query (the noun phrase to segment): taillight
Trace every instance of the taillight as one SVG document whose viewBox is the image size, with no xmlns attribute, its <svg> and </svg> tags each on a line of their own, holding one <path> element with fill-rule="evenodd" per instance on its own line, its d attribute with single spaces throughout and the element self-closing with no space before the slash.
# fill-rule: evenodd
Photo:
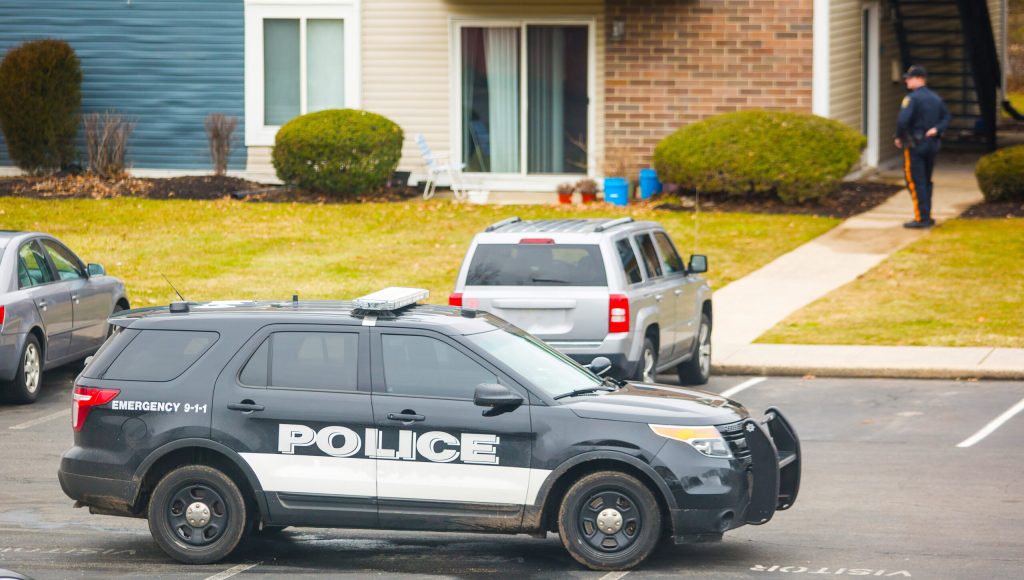
<svg viewBox="0 0 1024 580">
<path fill-rule="evenodd" d="M 463 293 L 451 293 L 448 302 L 450 306 L 456 306 L 461 307 L 463 303 Z"/>
<path fill-rule="evenodd" d="M 73 393 L 72 421 L 73 431 L 78 432 L 81 430 L 90 411 L 93 407 L 105 404 L 117 397 L 120 391 L 116 389 L 106 389 L 75 386 Z"/>
<path fill-rule="evenodd" d="M 629 301 L 627 295 L 615 294 L 609 295 L 608 324 L 608 333 L 628 332 L 630 330 L 629 313 Z"/>
<path fill-rule="evenodd" d="M 2 330 L 5 318 L 5 307 L 2 305 L 0 305 L 0 330 Z"/>
</svg>

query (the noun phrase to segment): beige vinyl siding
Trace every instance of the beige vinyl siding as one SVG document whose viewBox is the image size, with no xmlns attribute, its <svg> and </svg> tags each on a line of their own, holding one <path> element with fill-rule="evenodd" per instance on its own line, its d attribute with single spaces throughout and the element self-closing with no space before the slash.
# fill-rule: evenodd
<svg viewBox="0 0 1024 580">
<path fill-rule="evenodd" d="M 902 73 L 898 40 L 891 14 L 889 2 L 883 2 L 881 6 L 880 38 L 881 52 L 879 61 L 880 89 L 879 109 L 880 123 L 880 163 L 899 156 L 900 152 L 892 143 L 896 128 L 896 121 L 902 99 L 907 94 L 901 77 Z"/>
<path fill-rule="evenodd" d="M 838 120 L 859 131 L 863 128 L 862 122 L 863 110 L 863 76 L 862 67 L 863 59 L 862 4 L 857 0 L 831 0 L 829 10 L 830 32 L 829 110 L 831 118 Z"/>
<path fill-rule="evenodd" d="M 595 134 L 590 136 L 595 158 L 599 158 L 604 140 L 603 58 L 605 33 L 603 0 L 370 0 L 362 2 L 362 108 L 390 117 L 404 129 L 406 138 L 400 169 L 410 171 L 422 170 L 422 162 L 413 137 L 421 132 L 433 150 L 451 151 L 450 139 L 453 129 L 451 106 L 458 90 L 457 78 L 451 78 L 453 51 L 452 42 L 453 18 L 497 19 L 566 18 L 595 18 L 596 54 L 596 85 L 593 105 L 596 115 Z"/>
</svg>

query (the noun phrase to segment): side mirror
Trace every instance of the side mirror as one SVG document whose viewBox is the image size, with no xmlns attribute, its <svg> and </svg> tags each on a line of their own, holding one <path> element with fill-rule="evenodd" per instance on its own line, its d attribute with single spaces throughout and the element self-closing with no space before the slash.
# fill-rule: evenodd
<svg viewBox="0 0 1024 580">
<path fill-rule="evenodd" d="M 596 357 L 587 367 L 594 375 L 602 376 L 610 370 L 612 366 L 611 361 L 607 358 L 602 356 L 600 357 Z"/>
<path fill-rule="evenodd" d="M 518 394 L 507 387 L 499 384 L 491 384 L 485 383 L 479 385 L 474 392 L 474 404 L 478 406 L 489 407 L 502 407 L 517 406 L 523 404 L 523 398 Z"/>
<path fill-rule="evenodd" d="M 91 263 L 87 266 L 89 277 L 100 276 L 105 276 L 106 272 L 103 266 L 99 264 Z"/>
<path fill-rule="evenodd" d="M 687 273 L 693 274 L 704 273 L 708 271 L 708 263 L 706 255 L 691 255 L 688 268 Z"/>
</svg>

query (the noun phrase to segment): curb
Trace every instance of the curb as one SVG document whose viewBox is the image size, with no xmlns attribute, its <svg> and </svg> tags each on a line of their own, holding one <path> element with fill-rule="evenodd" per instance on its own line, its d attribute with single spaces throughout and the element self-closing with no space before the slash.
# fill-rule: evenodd
<svg viewBox="0 0 1024 580">
<path fill-rule="evenodd" d="M 972 369 L 938 368 L 848 367 L 805 366 L 795 365 L 765 365 L 734 363 L 712 364 L 712 374 L 782 376 L 801 376 L 812 375 L 818 377 L 917 379 L 936 379 L 957 380 L 980 379 L 1009 380 L 1024 380 L 1024 369 L 990 369 L 976 368 Z"/>
</svg>

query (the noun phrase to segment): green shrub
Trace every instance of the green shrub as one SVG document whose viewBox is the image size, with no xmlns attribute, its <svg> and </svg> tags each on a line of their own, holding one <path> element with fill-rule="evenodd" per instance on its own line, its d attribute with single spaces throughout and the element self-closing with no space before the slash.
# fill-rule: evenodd
<svg viewBox="0 0 1024 580">
<path fill-rule="evenodd" d="M 1024 144 L 1006 148 L 984 156 L 978 162 L 976 166 L 976 177 L 980 188 L 986 201 L 991 202 L 1007 200 L 1024 200 Z"/>
<path fill-rule="evenodd" d="M 31 174 L 37 174 L 59 168 L 75 160 L 75 140 L 80 116 L 82 75 L 79 61 L 73 49 L 65 41 L 49 39 L 27 42 L 8 51 L 0 65 L 0 126 L 11 158 L 18 167 Z"/>
<path fill-rule="evenodd" d="M 685 189 L 736 196 L 774 194 L 788 204 L 822 197 L 833 191 L 858 161 L 867 140 L 856 131 L 839 122 L 808 114 L 761 111 L 745 111 L 720 115 L 683 127 L 660 142 L 654 152 L 654 165 L 662 181 L 677 184 Z"/>
<path fill-rule="evenodd" d="M 332 109 L 300 116 L 288 122 L 278 131 L 272 155 L 272 161 L 278 177 L 283 181 L 310 190 L 340 195 L 352 195 L 371 192 L 384 186 L 399 162 L 403 140 L 403 131 L 398 125 L 381 115 L 354 109 Z"/>
</svg>

